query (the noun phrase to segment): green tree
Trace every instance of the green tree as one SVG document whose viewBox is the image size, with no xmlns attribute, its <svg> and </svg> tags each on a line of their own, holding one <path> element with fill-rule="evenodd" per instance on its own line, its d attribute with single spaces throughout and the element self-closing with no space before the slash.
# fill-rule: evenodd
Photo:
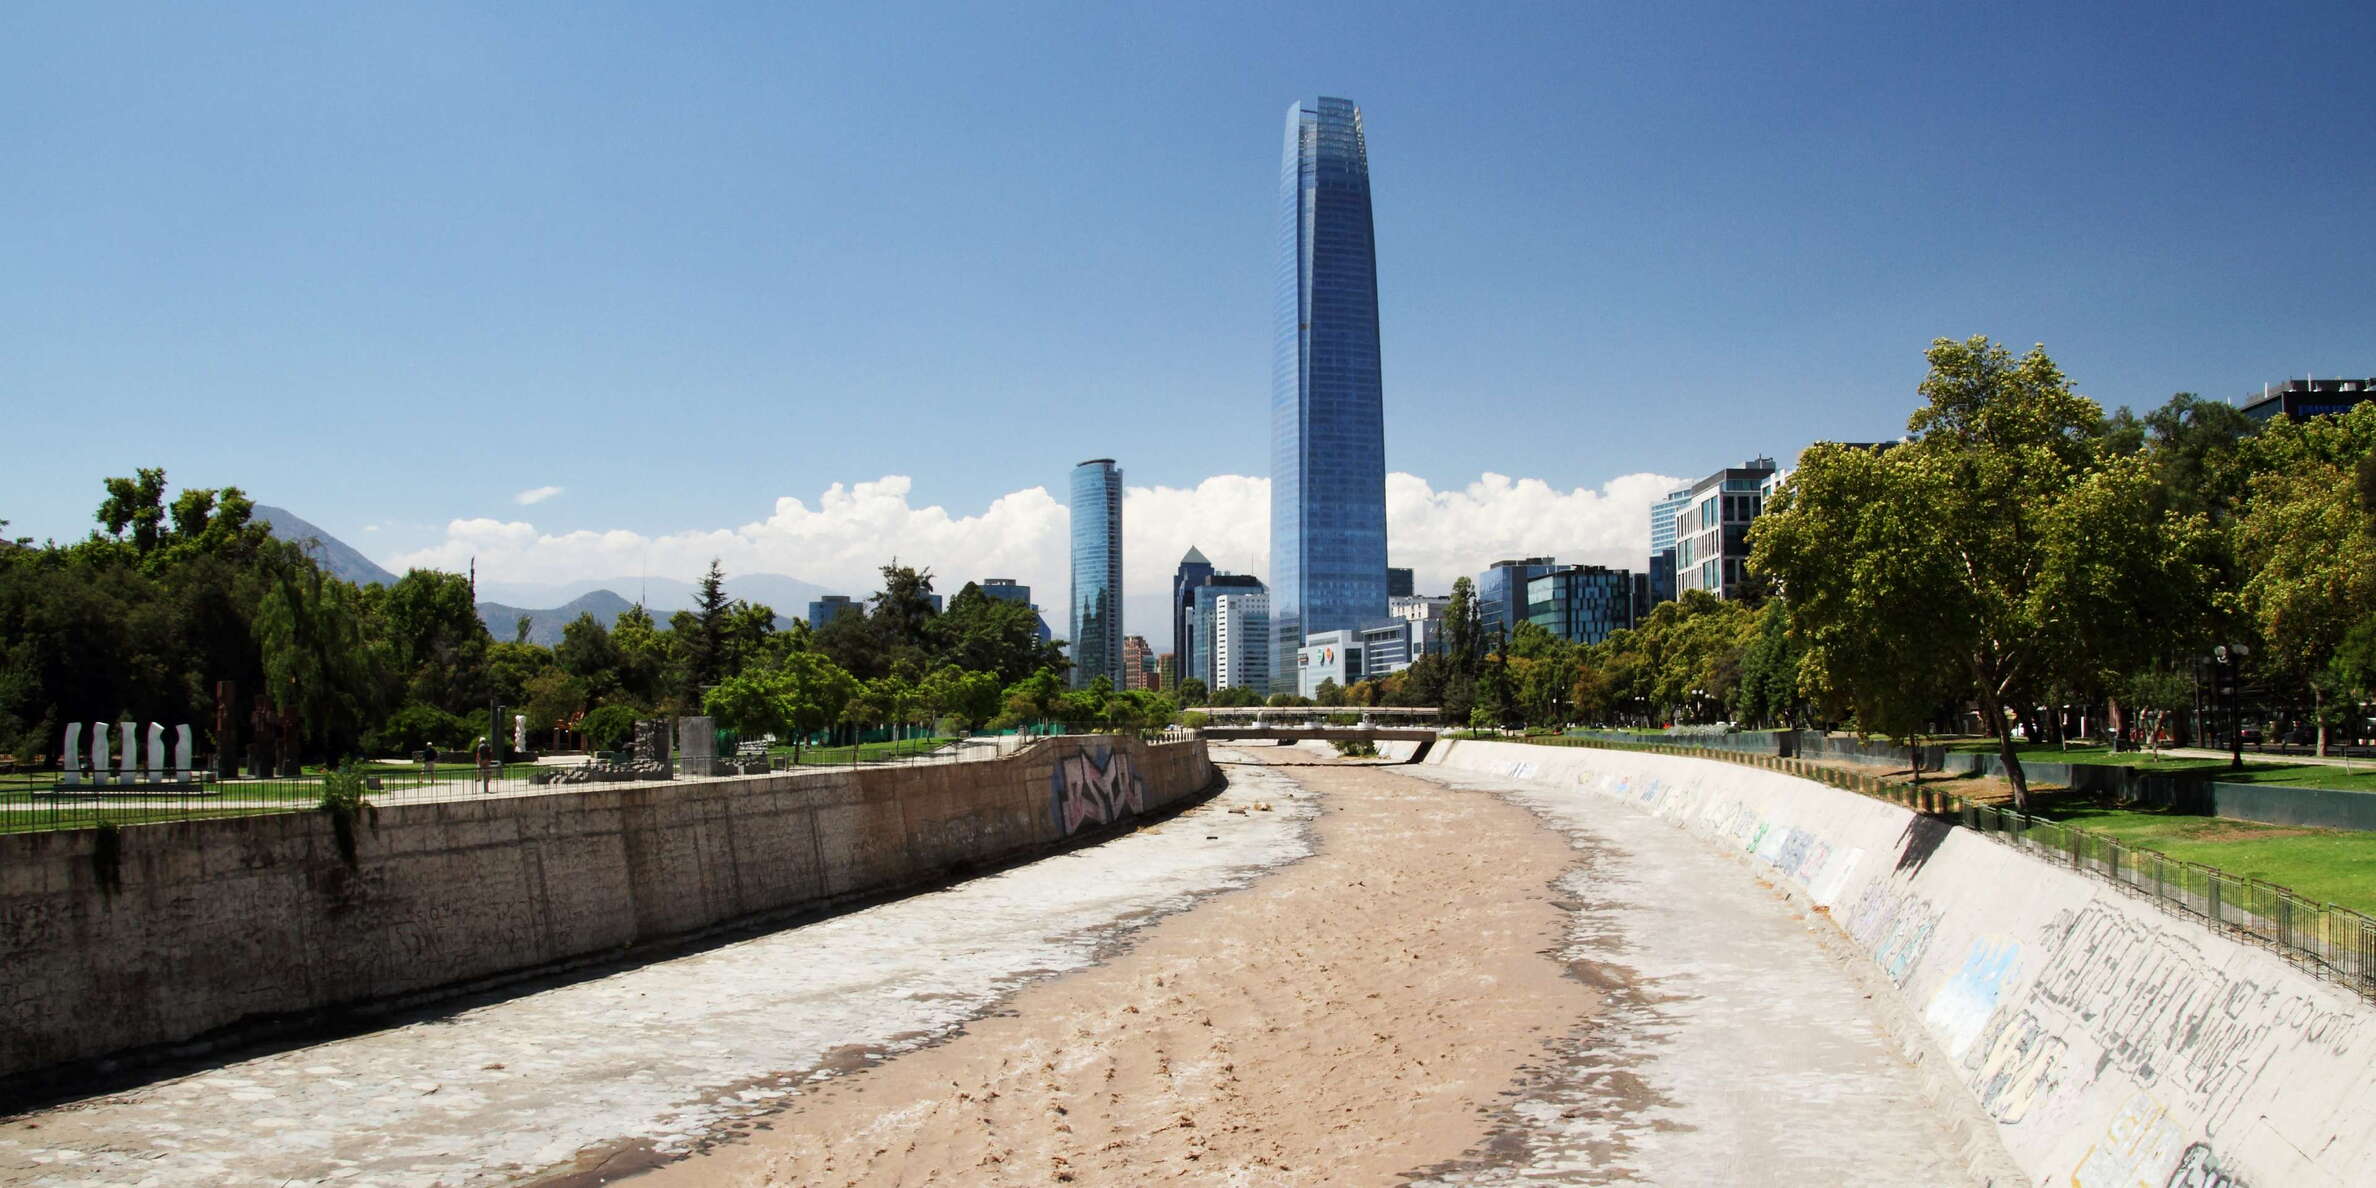
<svg viewBox="0 0 2376 1188">
<path fill-rule="evenodd" d="M 1895 734 L 1921 722 L 1924 707 L 1953 691 L 1975 699 L 2021 805 L 2027 804 L 2027 783 L 2012 742 L 2011 708 L 2054 679 L 2104 671 L 2176 644 L 2177 627 L 2199 627 L 2207 531 L 2200 516 L 2182 517 L 2156 507 L 2142 462 L 2103 456 L 2100 409 L 2075 391 L 2041 346 L 2020 357 L 1978 337 L 1933 342 L 1909 443 L 1881 451 L 1819 444 L 1806 451 L 1785 490 L 1752 529 L 1752 568 L 1777 580 L 1809 645 L 1806 664 L 1821 670 L 1809 684 L 1832 701 L 1852 701 L 1861 724 Z"/>
<path fill-rule="evenodd" d="M 564 627 L 562 639 L 553 651 L 554 660 L 563 671 L 585 683 L 590 698 L 599 701 L 619 692 L 621 683 L 621 657 L 608 629 L 590 611 L 582 613 Z"/>
<path fill-rule="evenodd" d="M 2313 698 L 2320 755 L 2328 750 L 2326 701 L 2354 690 L 2352 653 L 2345 645 L 2376 616 L 2376 533 L 2357 493 L 2356 470 L 2376 454 L 2376 404 L 2363 404 L 2347 415 L 2319 417 L 2304 425 L 2274 421 L 2251 446 L 2260 470 L 2250 479 L 2234 536 L 2245 573 L 2240 602 L 2260 634 L 2271 669 Z"/>
<path fill-rule="evenodd" d="M 1185 706 L 1199 706 L 1208 704 L 1210 693 L 1204 681 L 1196 677 L 1188 677 L 1180 681 L 1174 692 L 1178 703 Z"/>
</svg>

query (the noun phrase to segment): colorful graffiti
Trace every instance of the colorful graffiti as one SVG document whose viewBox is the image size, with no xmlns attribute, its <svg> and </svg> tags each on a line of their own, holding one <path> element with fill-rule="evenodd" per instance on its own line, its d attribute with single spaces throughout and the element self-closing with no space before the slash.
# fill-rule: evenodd
<svg viewBox="0 0 2376 1188">
<path fill-rule="evenodd" d="M 2047 1031 L 2043 1023 L 2028 1010 L 2007 1016 L 2003 1011 L 1993 1019 L 1964 1063 L 1973 1070 L 1970 1083 L 1990 1116 L 2006 1124 L 2019 1123 L 2062 1082 L 2063 1055 L 2069 1044 Z"/>
<path fill-rule="evenodd" d="M 2007 936 L 1985 936 L 1972 940 L 1959 973 L 1934 994 L 1924 1014 L 1926 1025 L 1942 1042 L 1949 1057 L 1961 1061 L 1994 1015 L 2002 992 L 2019 978 L 2021 945 Z"/>
<path fill-rule="evenodd" d="M 1136 772 L 1128 754 L 1093 745 L 1058 762 L 1051 775 L 1051 813 L 1056 824 L 1067 837 L 1087 825 L 1110 824 L 1144 811 L 1144 783 Z"/>
<path fill-rule="evenodd" d="M 2149 1094 L 2138 1093 L 2119 1110 L 2071 1175 L 2072 1188 L 2151 1188 L 2165 1183 L 2169 1171 L 2178 1163 L 2187 1139 L 2177 1123 L 2168 1118 L 2165 1106 Z"/>
<path fill-rule="evenodd" d="M 1895 984 L 1902 986 L 1924 955 L 1940 920 L 1941 910 L 1926 898 L 1897 890 L 1888 880 L 1877 880 L 1869 884 L 1849 911 L 1846 922 L 1849 934 L 1862 944 Z"/>
</svg>

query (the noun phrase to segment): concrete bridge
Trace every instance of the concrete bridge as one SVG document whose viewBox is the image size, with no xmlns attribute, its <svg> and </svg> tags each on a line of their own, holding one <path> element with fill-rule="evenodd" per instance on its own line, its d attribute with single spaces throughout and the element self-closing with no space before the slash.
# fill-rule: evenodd
<svg viewBox="0 0 2376 1188">
<path fill-rule="evenodd" d="M 1212 722 L 1198 731 L 1203 738 L 1215 742 L 1271 740 L 1285 746 L 1306 741 L 1361 741 L 1366 742 L 1405 741 L 1417 744 L 1405 762 L 1417 762 L 1424 758 L 1440 734 L 1434 723 L 1441 715 L 1436 707 L 1235 707 L 1202 710 Z M 1356 722 L 1329 721 L 1359 715 Z"/>
</svg>

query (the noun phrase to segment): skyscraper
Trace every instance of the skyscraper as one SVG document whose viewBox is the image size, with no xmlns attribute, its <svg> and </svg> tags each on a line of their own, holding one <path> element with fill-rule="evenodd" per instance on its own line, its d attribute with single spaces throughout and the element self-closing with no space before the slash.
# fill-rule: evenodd
<svg viewBox="0 0 2376 1188">
<path fill-rule="evenodd" d="M 1191 546 L 1180 562 L 1175 574 L 1172 591 L 1172 649 L 1175 655 L 1183 658 L 1191 655 L 1191 622 L 1194 608 L 1193 591 L 1212 578 L 1215 568 L 1196 547 Z"/>
<path fill-rule="evenodd" d="M 1651 603 L 1673 601 L 1676 595 L 1675 555 L 1678 536 L 1677 518 L 1691 502 L 1691 488 L 1687 486 L 1669 493 L 1652 505 L 1650 512 L 1651 540 L 1648 573 Z M 1638 613 L 1647 614 L 1649 607 L 1641 607 Z"/>
<path fill-rule="evenodd" d="M 1077 464 L 1071 475 L 1070 494 L 1071 570 L 1070 635 L 1073 686 L 1088 687 L 1099 675 L 1107 676 L 1115 689 L 1126 688 L 1123 666 L 1122 581 L 1122 473 L 1112 459 L 1094 459 Z"/>
<path fill-rule="evenodd" d="M 1272 402 L 1271 553 L 1272 688 L 1294 689 L 1296 655 L 1308 633 L 1354 628 L 1385 613 L 1387 547 L 1384 496 L 1383 424 L 1374 237 L 1365 139 L 1360 109 L 1348 100 L 1324 97 L 1295 103 L 1287 111 L 1281 179 Z"/>
</svg>

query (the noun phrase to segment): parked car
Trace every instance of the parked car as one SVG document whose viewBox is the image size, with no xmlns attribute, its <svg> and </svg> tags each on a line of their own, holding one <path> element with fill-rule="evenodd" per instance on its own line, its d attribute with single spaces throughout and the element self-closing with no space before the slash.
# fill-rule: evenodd
<svg viewBox="0 0 2376 1188">
<path fill-rule="evenodd" d="M 2263 733 L 2259 728 L 2245 727 L 2238 731 L 2238 738 L 2240 742 L 2250 745 L 2260 745 L 2263 741 Z"/>
</svg>

